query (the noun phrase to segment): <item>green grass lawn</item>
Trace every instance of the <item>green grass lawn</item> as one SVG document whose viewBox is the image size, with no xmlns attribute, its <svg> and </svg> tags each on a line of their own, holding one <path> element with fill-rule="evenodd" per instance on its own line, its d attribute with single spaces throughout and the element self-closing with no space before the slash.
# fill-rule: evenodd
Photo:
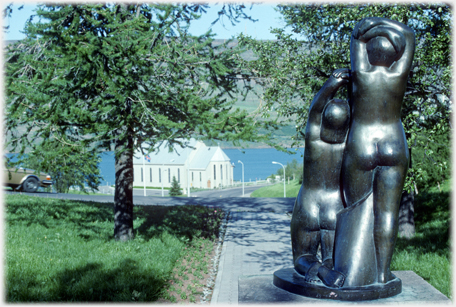
<svg viewBox="0 0 456 307">
<path fill-rule="evenodd" d="M 157 206 L 135 206 L 135 222 L 136 238 L 129 242 L 124 243 L 113 240 L 113 205 L 41 198 L 22 195 L 5 195 L 6 209 L 6 302 L 84 302 L 107 301 L 119 302 L 138 301 L 156 301 L 175 302 L 180 300 L 172 295 L 177 292 L 181 296 L 194 301 L 201 290 L 200 277 L 208 268 L 209 262 L 203 257 L 213 248 L 223 214 L 221 210 L 199 206 L 163 207 Z M 191 287 L 192 291 L 185 294 L 185 289 L 168 290 L 171 284 L 179 280 L 176 271 L 185 273 L 186 277 L 195 275 L 195 285 Z M 190 257 L 198 267 L 190 273 L 186 267 L 181 265 L 182 260 Z M 200 290 L 196 291 L 198 285 Z"/>
<path fill-rule="evenodd" d="M 452 299 L 452 290 L 451 243 L 450 230 L 451 214 L 450 210 L 451 198 L 451 183 L 448 181 L 441 186 L 441 192 L 437 188 L 432 188 L 425 192 L 424 191 L 415 196 L 414 215 L 416 230 L 416 236 L 410 239 L 398 238 L 395 249 L 391 266 L 391 270 L 411 270 L 423 278 L 433 286 L 448 297 Z"/>
<path fill-rule="evenodd" d="M 251 195 L 250 197 L 283 197 L 284 195 L 284 187 L 283 182 L 269 186 L 263 187 L 254 191 Z M 294 198 L 298 195 L 301 185 L 302 184 L 299 184 L 298 180 L 292 180 L 288 185 L 288 180 L 285 185 L 286 193 L 286 197 L 290 197 Z"/>
</svg>

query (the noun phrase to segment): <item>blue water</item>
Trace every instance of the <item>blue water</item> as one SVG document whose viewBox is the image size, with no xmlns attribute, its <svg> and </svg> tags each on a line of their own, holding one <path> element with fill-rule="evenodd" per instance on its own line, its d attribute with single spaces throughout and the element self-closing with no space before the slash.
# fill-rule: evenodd
<svg viewBox="0 0 456 307">
<path fill-rule="evenodd" d="M 292 150 L 296 154 L 288 154 L 272 148 L 268 148 L 264 149 L 224 149 L 224 151 L 234 165 L 233 176 L 235 181 L 241 181 L 242 177 L 242 164 L 237 162 L 240 160 L 244 165 L 244 178 L 245 182 L 260 180 L 264 180 L 269 176 L 276 173 L 281 166 L 276 164 L 272 164 L 272 160 L 284 164 L 285 165 L 295 159 L 300 163 L 302 163 L 303 148 L 299 148 L 296 152 L 293 148 Z M 102 181 L 101 185 L 112 185 L 115 183 L 114 154 L 113 152 L 106 152 L 102 154 L 102 160 L 99 166 L 101 174 L 104 180 Z M 8 154 L 10 157 L 16 154 Z"/>
<path fill-rule="evenodd" d="M 13 153 L 4 153 L 4 156 L 8 157 L 10 160 L 10 162 L 15 162 L 19 159 L 17 159 L 17 154 Z"/>
<path fill-rule="evenodd" d="M 245 154 L 238 149 L 224 149 L 224 151 L 231 160 L 232 164 L 234 162 L 235 167 L 233 171 L 233 176 L 235 181 L 240 181 L 242 177 L 242 164 L 237 162 L 239 160 L 244 163 L 244 179 L 246 182 L 258 180 L 264 180 L 272 174 L 274 174 L 283 166 L 276 164 L 272 164 L 272 161 L 278 162 L 285 165 L 295 159 L 300 163 L 302 163 L 302 155 L 304 151 L 302 147 L 296 151 L 293 150 L 296 154 L 288 154 L 272 148 L 265 149 L 244 149 Z"/>
</svg>

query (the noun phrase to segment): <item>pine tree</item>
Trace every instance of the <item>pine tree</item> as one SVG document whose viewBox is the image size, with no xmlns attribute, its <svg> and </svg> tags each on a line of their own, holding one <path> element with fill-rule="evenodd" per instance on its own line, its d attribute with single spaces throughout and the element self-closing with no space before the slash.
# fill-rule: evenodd
<svg viewBox="0 0 456 307">
<path fill-rule="evenodd" d="M 233 108 L 234 97 L 238 92 L 237 81 L 243 74 L 241 52 L 228 48 L 227 44 L 214 46 L 211 31 L 198 37 L 188 33 L 189 23 L 203 14 L 205 6 L 196 4 L 93 4 L 53 4 L 39 5 L 36 14 L 38 22 L 28 22 L 24 31 L 28 38 L 9 48 L 6 57 L 6 138 L 10 140 L 7 145 L 23 153 L 34 150 L 48 142 L 59 142 L 63 147 L 78 148 L 96 154 L 104 150 L 115 150 L 115 215 L 114 235 L 117 240 L 133 239 L 133 153 L 139 148 L 144 155 L 166 140 L 172 145 L 192 136 L 231 141 L 238 145 L 240 141 L 269 140 L 267 135 L 257 133 L 263 127 L 275 127 L 272 121 L 258 122 L 255 115 Z M 242 15 L 242 6 L 232 4 L 229 8 L 235 18 Z"/>
<path fill-rule="evenodd" d="M 171 196 L 177 196 L 182 195 L 181 188 L 175 176 L 173 176 L 171 188 L 169 194 Z"/>
</svg>

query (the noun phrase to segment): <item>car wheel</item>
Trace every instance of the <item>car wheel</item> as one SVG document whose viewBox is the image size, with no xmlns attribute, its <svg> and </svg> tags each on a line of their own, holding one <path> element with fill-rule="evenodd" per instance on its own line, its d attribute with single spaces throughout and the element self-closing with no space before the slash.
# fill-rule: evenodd
<svg viewBox="0 0 456 307">
<path fill-rule="evenodd" d="M 37 179 L 33 177 L 30 177 L 26 179 L 22 185 L 23 190 L 24 192 L 33 193 L 37 191 L 39 184 L 38 180 Z"/>
</svg>

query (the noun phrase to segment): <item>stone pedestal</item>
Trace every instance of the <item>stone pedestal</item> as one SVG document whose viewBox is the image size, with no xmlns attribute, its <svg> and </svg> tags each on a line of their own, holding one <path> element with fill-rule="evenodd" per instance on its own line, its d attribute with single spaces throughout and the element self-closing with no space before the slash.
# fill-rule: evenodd
<svg viewBox="0 0 456 307">
<path fill-rule="evenodd" d="M 238 303 L 241 304 L 332 304 L 346 304 L 349 302 L 337 300 L 312 298 L 294 294 L 274 286 L 273 281 L 273 274 L 264 275 L 242 276 L 239 278 L 238 291 Z M 381 299 L 367 300 L 358 303 L 367 304 L 383 304 L 387 305 L 408 304 L 412 305 L 421 304 L 452 304 L 451 300 L 433 287 L 422 278 L 412 271 L 394 271 L 393 274 L 402 281 L 402 292 L 392 297 Z"/>
<path fill-rule="evenodd" d="M 274 271 L 273 283 L 275 286 L 292 293 L 309 297 L 321 299 L 326 299 L 348 301 L 358 301 L 373 300 L 391 297 L 400 294 L 402 286 L 401 280 L 396 277 L 392 280 L 385 284 L 376 283 L 368 286 L 333 288 L 326 287 L 323 283 L 310 283 L 306 282 L 303 276 L 299 274 L 292 268 L 291 268 Z"/>
</svg>

